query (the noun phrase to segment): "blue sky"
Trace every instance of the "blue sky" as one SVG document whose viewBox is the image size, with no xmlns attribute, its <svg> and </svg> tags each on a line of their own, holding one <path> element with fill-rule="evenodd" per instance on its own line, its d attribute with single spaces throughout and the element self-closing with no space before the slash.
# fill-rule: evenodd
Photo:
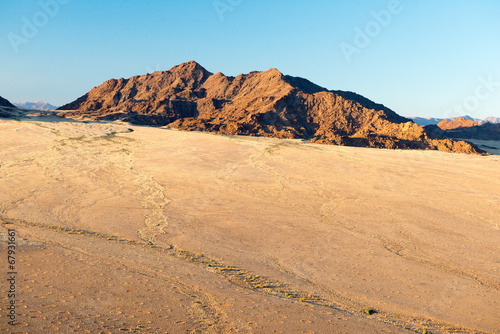
<svg viewBox="0 0 500 334">
<path fill-rule="evenodd" d="M 57 105 L 69 103 L 110 78 L 129 77 L 158 70 L 166 70 L 177 64 L 193 59 L 210 71 L 233 75 L 276 67 L 285 74 L 304 77 L 328 89 L 350 90 L 389 107 L 403 116 L 448 117 L 468 114 L 474 117 L 500 116 L 500 19 L 500 1 L 492 0 L 475 1 L 445 0 L 440 1 L 412 0 L 357 1 L 323 0 L 311 1 L 281 0 L 272 1 L 254 0 L 171 0 L 160 1 L 103 0 L 25 0 L 21 1 L 1 1 L 0 10 L 0 95 L 14 102 L 41 100 Z"/>
</svg>

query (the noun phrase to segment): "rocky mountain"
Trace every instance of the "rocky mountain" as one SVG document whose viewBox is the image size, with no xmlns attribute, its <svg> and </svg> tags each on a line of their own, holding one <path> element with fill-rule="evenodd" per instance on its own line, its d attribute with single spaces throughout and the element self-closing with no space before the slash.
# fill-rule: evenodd
<svg viewBox="0 0 500 334">
<path fill-rule="evenodd" d="M 482 119 L 478 118 L 475 118 L 468 115 L 466 115 L 464 116 L 455 117 L 448 119 L 448 120 L 452 121 L 458 118 L 461 118 L 467 121 L 471 121 L 476 123 L 480 125 L 486 123 L 486 121 Z"/>
<path fill-rule="evenodd" d="M 250 135 L 283 138 L 304 138 L 316 143 L 399 149 L 436 149 L 450 152 L 483 153 L 477 147 L 467 142 L 433 138 L 421 127 L 380 104 L 375 103 L 355 93 L 342 91 L 330 91 L 302 78 L 284 75 L 276 69 L 260 72 L 253 72 L 232 77 L 219 73 L 212 74 L 193 60 L 168 70 L 126 79 L 111 79 L 76 100 L 60 108 L 60 117 L 84 117 L 94 119 L 120 119 L 139 124 L 165 126 L 185 130 L 207 131 L 231 135 Z"/>
<path fill-rule="evenodd" d="M 42 101 L 37 101 L 33 102 L 15 103 L 14 104 L 14 105 L 21 109 L 40 110 L 56 110 L 58 107 Z"/>
<path fill-rule="evenodd" d="M 459 117 L 450 121 L 446 119 L 441 121 L 437 125 L 440 129 L 445 130 L 449 130 L 461 128 L 466 128 L 470 127 L 479 126 L 479 124 L 473 120 L 467 119 L 463 117 Z"/>
</svg>

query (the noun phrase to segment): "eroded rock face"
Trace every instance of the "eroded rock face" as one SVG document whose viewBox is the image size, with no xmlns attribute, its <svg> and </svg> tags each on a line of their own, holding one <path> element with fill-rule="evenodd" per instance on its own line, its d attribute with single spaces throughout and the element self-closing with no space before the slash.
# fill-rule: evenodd
<svg viewBox="0 0 500 334">
<path fill-rule="evenodd" d="M 305 138 L 317 143 L 399 149 L 437 149 L 450 152 L 471 153 L 483 153 L 470 143 L 436 139 L 428 134 L 423 128 L 383 106 L 352 92 L 331 91 L 316 85 L 305 79 L 284 75 L 275 69 L 229 77 L 219 73 L 212 74 L 194 61 L 190 61 L 163 72 L 157 72 L 128 79 L 112 79 L 97 87 L 75 101 L 60 108 L 61 116 L 70 117 L 83 115 L 95 119 L 120 119 L 143 125 L 169 126 L 177 129 L 205 131 L 231 135 L 250 135 L 283 138 Z"/>
</svg>

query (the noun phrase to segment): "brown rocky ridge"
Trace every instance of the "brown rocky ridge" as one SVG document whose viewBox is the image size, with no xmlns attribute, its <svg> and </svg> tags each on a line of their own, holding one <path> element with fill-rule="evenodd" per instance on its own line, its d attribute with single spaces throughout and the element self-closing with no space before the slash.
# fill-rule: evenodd
<svg viewBox="0 0 500 334">
<path fill-rule="evenodd" d="M 476 121 L 466 119 L 462 117 L 458 117 L 450 121 L 446 119 L 443 120 L 436 125 L 443 130 L 449 130 L 461 128 L 466 128 L 470 127 L 479 126 L 479 125 Z"/>
<path fill-rule="evenodd" d="M 330 91 L 302 78 L 283 75 L 276 68 L 261 72 L 256 71 L 232 77 L 219 73 L 212 74 L 193 60 L 174 67 L 167 71 L 160 71 L 127 79 L 111 79 L 74 101 L 59 108 L 61 117 L 82 117 L 98 120 L 110 120 L 121 119 L 135 124 L 163 126 L 185 130 L 207 131 L 229 135 L 242 135 L 307 139 L 315 143 L 397 149 L 429 149 L 461 153 L 484 154 L 479 148 L 468 142 L 434 138 L 422 127 L 380 104 L 375 103 L 355 93 L 342 91 Z"/>
</svg>

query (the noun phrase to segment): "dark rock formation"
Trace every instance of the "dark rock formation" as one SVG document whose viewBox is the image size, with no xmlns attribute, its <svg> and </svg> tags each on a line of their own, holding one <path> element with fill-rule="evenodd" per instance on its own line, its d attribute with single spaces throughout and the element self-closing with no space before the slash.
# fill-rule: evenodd
<svg viewBox="0 0 500 334">
<path fill-rule="evenodd" d="M 19 116 L 18 113 L 19 110 L 12 104 L 7 100 L 1 97 L 0 98 L 0 118 L 16 118 Z"/>
<path fill-rule="evenodd" d="M 0 95 L 0 107 L 15 108 L 17 108 L 7 100 L 3 98 Z"/>
</svg>

